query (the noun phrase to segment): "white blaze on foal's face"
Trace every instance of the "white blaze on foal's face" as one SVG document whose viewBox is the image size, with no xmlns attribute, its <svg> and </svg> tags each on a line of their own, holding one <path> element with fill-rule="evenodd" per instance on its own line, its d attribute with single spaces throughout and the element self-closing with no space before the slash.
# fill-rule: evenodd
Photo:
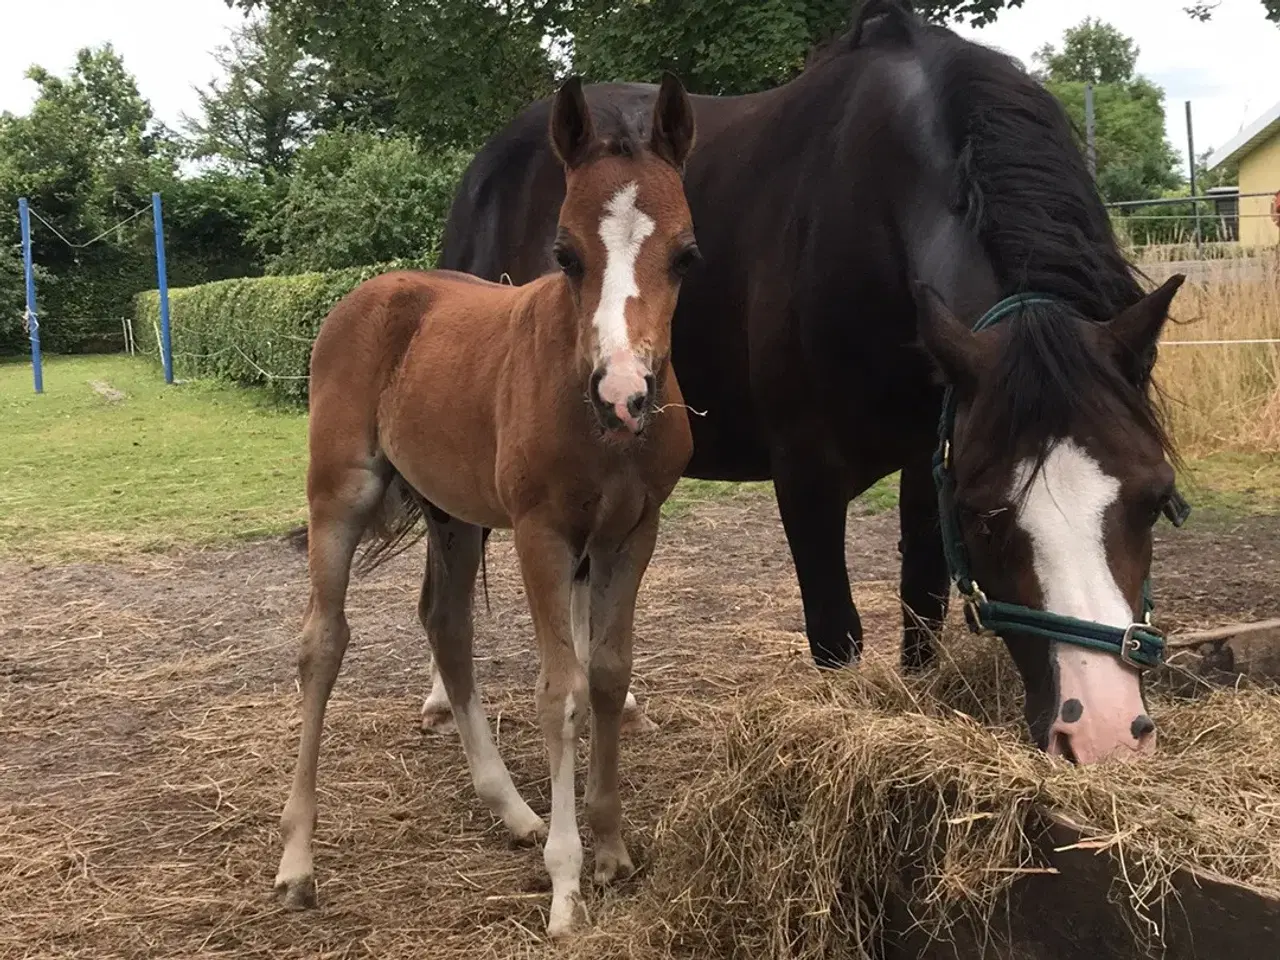
<svg viewBox="0 0 1280 960">
<path fill-rule="evenodd" d="M 1016 509 L 1017 526 L 1030 538 L 1035 573 L 1047 611 L 1125 629 L 1133 620 L 1133 612 L 1108 564 L 1105 534 L 1106 513 L 1119 498 L 1121 485 L 1083 448 L 1069 438 L 1056 442 Z M 1147 729 L 1139 675 L 1115 655 L 1054 641 L 1049 649 L 1050 665 L 1057 678 L 1056 712 L 1049 734 L 1050 753 L 1072 753 L 1081 764 L 1154 747 L 1154 734 Z M 1013 477 L 1013 492 L 1022 491 L 1033 464 L 1029 459 L 1020 463 Z"/>
<path fill-rule="evenodd" d="M 622 423 L 635 430 L 640 412 L 637 406 L 649 397 L 651 369 L 643 347 L 634 343 L 627 319 L 628 304 L 642 295 L 637 280 L 637 265 L 644 242 L 654 234 L 655 221 L 638 206 L 639 184 L 633 180 L 617 191 L 605 206 L 597 232 L 604 249 L 605 263 L 598 302 L 592 318 L 595 347 L 595 366 L 594 389 L 599 402 Z"/>
</svg>

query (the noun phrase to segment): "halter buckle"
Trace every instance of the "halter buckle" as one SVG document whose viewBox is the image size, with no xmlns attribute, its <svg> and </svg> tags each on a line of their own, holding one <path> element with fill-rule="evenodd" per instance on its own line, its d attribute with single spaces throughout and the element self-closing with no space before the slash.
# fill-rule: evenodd
<svg viewBox="0 0 1280 960">
<path fill-rule="evenodd" d="M 1141 640 L 1134 634 L 1140 630 L 1153 633 L 1163 638 L 1163 632 L 1150 625 L 1150 613 L 1145 616 L 1146 623 L 1131 623 L 1125 630 L 1120 646 L 1119 656 L 1122 661 L 1141 673 L 1148 668 L 1146 664 L 1141 663 L 1134 659 L 1134 655 L 1142 650 Z"/>
<path fill-rule="evenodd" d="M 962 594 L 964 615 L 971 631 L 977 635 L 996 636 L 995 632 L 984 625 L 979 612 L 980 607 L 988 602 L 986 596 L 975 581 L 971 581 L 971 588 L 969 592 Z"/>
</svg>

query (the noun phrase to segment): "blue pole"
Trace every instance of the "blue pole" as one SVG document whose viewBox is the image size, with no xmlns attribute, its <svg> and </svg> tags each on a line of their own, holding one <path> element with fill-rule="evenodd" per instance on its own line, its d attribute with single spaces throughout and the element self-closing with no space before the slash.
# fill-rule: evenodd
<svg viewBox="0 0 1280 960">
<path fill-rule="evenodd" d="M 31 236 L 28 200 L 24 197 L 19 199 L 19 208 L 24 268 L 27 319 L 32 352 L 34 387 L 37 394 L 43 393 L 42 358 L 39 335 L 39 326 L 36 308 L 36 298 L 31 246 Z"/>
<path fill-rule="evenodd" d="M 171 341 L 169 303 L 163 229 L 161 197 L 159 192 L 153 192 L 152 198 L 158 285 L 160 304 L 161 346 L 165 383 L 172 384 L 174 380 Z"/>
</svg>

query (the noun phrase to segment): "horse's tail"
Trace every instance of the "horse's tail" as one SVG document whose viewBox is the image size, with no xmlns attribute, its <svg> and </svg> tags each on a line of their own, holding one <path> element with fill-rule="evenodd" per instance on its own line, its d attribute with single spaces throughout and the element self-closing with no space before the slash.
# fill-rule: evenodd
<svg viewBox="0 0 1280 960">
<path fill-rule="evenodd" d="M 368 545 L 353 568 L 358 575 L 369 573 L 421 540 L 426 532 L 424 521 L 425 503 L 397 472 L 388 485 L 377 510 L 361 537 Z M 283 534 L 282 539 L 301 552 L 307 552 L 309 545 L 309 524 L 305 523 Z"/>
</svg>

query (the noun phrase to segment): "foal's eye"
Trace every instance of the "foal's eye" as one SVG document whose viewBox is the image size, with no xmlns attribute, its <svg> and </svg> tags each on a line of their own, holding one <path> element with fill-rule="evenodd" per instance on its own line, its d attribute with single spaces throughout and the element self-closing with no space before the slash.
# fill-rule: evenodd
<svg viewBox="0 0 1280 960">
<path fill-rule="evenodd" d="M 582 275 L 583 269 L 581 261 L 576 253 L 571 247 L 561 244 L 556 244 L 552 251 L 558 267 L 568 277 L 575 279 Z"/>
<path fill-rule="evenodd" d="M 672 272 L 679 277 L 685 276 L 701 259 L 701 254 L 696 244 L 691 244 L 675 254 L 672 260 Z"/>
</svg>

